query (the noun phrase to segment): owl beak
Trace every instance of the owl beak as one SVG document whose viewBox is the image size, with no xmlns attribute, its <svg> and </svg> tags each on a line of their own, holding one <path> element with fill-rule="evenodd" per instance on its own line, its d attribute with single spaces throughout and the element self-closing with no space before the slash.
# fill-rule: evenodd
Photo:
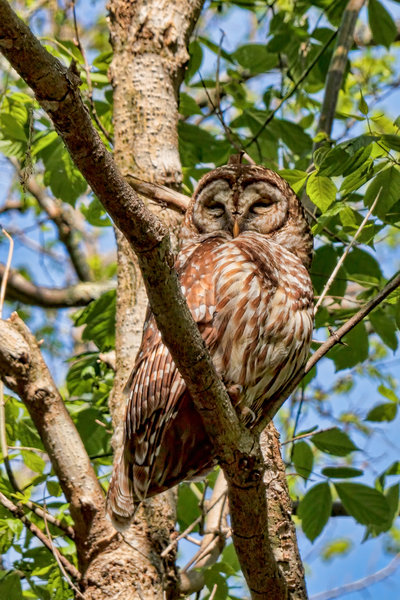
<svg viewBox="0 0 400 600">
<path fill-rule="evenodd" d="M 238 236 L 240 232 L 239 224 L 238 223 L 237 219 L 234 220 L 233 231 L 233 236 L 234 238 Z"/>
</svg>

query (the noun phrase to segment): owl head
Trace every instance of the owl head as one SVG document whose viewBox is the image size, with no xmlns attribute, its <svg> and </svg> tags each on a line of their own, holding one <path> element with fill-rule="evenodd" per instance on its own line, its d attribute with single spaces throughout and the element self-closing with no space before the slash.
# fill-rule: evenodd
<svg viewBox="0 0 400 600">
<path fill-rule="evenodd" d="M 237 237 L 247 232 L 256 232 L 285 248 L 300 258 L 304 265 L 309 268 L 311 263 L 312 247 L 312 236 L 299 199 L 284 179 L 275 172 L 261 166 L 242 164 L 229 164 L 213 170 L 201 178 L 187 210 L 180 234 L 181 246 L 217 235 L 229 238 Z"/>
</svg>

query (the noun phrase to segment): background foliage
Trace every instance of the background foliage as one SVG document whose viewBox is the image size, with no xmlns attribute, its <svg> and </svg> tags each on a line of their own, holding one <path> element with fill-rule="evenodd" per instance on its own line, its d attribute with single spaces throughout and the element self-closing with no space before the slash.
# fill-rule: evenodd
<svg viewBox="0 0 400 600">
<path fill-rule="evenodd" d="M 396 113 L 396 91 L 399 86 L 397 4 L 370 0 L 359 20 L 335 114 L 335 126 L 331 136 L 319 131 L 318 121 L 335 38 L 347 2 L 277 0 L 268 4 L 259 0 L 208 2 L 190 45 L 190 59 L 180 97 L 179 143 L 184 175 L 184 191 L 190 194 L 198 178 L 211 167 L 226 163 L 230 154 L 242 149 L 255 161 L 280 171 L 300 197 L 308 196 L 316 249 L 311 273 L 317 299 L 326 293 L 316 316 L 316 339 L 323 340 L 380 290 L 397 269 L 400 216 L 400 115 Z M 114 348 L 115 293 L 109 286 L 116 272 L 112 225 L 24 82 L 2 61 L 1 66 L 0 163 L 6 184 L 2 194 L 1 221 L 17 242 L 12 264 L 26 280 L 47 287 L 71 287 L 78 281 L 105 282 L 109 288 L 84 308 L 43 310 L 38 293 L 26 298 L 16 291 L 6 310 L 18 310 L 37 336 L 44 339 L 42 347 L 105 490 L 111 466 L 110 423 L 107 402 L 114 374 L 106 355 Z M 355 562 L 366 555 L 361 540 L 367 540 L 374 552 L 385 552 L 387 563 L 400 552 L 398 526 L 400 458 L 395 429 L 398 422 L 398 383 L 395 375 L 400 323 L 400 293 L 396 291 L 344 338 L 306 379 L 282 409 L 278 417 L 297 522 L 305 537 L 316 545 L 310 553 L 308 541 L 302 541 L 311 590 L 327 586 L 317 578 L 314 586 L 312 559 L 331 562 L 349 554 Z M 48 50 L 66 64 L 75 59 L 82 79 L 81 91 L 106 143 L 112 150 L 112 92 L 107 74 L 111 58 L 104 8 L 101 2 L 76 4 L 77 23 L 75 27 L 71 4 L 25 0 L 15 4 Z M 42 504 L 65 525 L 71 524 L 68 508 L 39 438 L 21 401 L 6 395 L 6 433 L 10 457 L 0 475 L 0 492 L 21 503 L 30 519 L 53 536 L 54 544 L 74 563 L 74 542 L 31 510 Z M 4 556 L 0 578 L 0 596 L 12 600 L 23 598 L 68 599 L 73 594 L 54 559 L 7 509 L 0 505 L 0 548 Z M 207 570 L 205 599 L 218 583 L 216 598 L 243 597 L 239 565 L 231 544 L 226 546 L 218 562 Z M 215 473 L 205 482 L 180 486 L 177 523 L 182 531 L 199 515 L 199 501 L 215 482 Z M 328 291 L 325 284 L 344 253 L 345 258 Z M 5 262 L 9 242 L 1 237 L 1 252 Z M 344 525 L 334 526 L 338 514 L 347 513 Z M 64 218 L 64 225 L 54 217 L 54 209 Z M 183 544 L 183 559 L 190 552 Z M 201 522 L 193 531 L 201 533 Z"/>
</svg>

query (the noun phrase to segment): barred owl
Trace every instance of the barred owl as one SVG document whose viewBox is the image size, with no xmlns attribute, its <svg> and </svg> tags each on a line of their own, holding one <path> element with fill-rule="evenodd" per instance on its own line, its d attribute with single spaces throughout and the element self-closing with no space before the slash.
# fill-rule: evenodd
<svg viewBox="0 0 400 600">
<path fill-rule="evenodd" d="M 312 288 L 308 272 L 311 260 L 312 238 L 298 198 L 285 181 L 277 173 L 259 166 L 229 164 L 209 172 L 201 179 L 186 213 L 180 235 L 181 247 L 175 264 L 183 294 L 240 418 L 251 428 L 261 418 L 270 398 L 278 393 L 307 359 L 311 339 L 313 315 Z M 108 497 L 108 511 L 116 527 L 121 530 L 128 524 L 140 502 L 185 480 L 204 474 L 217 463 L 213 448 L 183 380 L 162 340 L 153 316 L 148 312 L 141 345 L 130 380 L 123 447 L 115 461 Z"/>
</svg>

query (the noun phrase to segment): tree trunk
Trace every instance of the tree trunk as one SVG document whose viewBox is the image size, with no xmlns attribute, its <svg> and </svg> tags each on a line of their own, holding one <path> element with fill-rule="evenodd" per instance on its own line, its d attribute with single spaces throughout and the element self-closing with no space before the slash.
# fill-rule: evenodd
<svg viewBox="0 0 400 600">
<path fill-rule="evenodd" d="M 109 21 L 114 54 L 111 70 L 111 77 L 114 90 L 114 106 L 115 160 L 124 174 L 132 173 L 149 181 L 179 187 L 182 179 L 177 136 L 179 86 L 183 77 L 185 65 L 188 61 L 187 42 L 201 9 L 202 1 L 183 1 L 171 3 L 167 1 L 135 2 L 124 0 L 111 0 Z M 139 511 L 127 535 L 131 544 L 139 549 L 137 553 L 127 552 L 122 559 L 127 565 L 130 574 L 123 585 L 131 588 L 131 598 L 164 598 L 164 590 L 170 598 L 177 594 L 178 581 L 173 553 L 163 560 L 159 555 L 170 542 L 175 525 L 176 492 L 170 491 L 146 502 Z M 122 234 L 116 230 L 118 253 L 118 272 L 116 338 L 116 377 L 110 405 L 114 428 L 113 446 L 116 452 L 121 444 L 125 405 L 124 388 L 140 343 L 142 326 L 147 301 L 136 260 Z M 152 208 L 173 231 L 180 223 L 176 212 L 161 209 L 159 205 L 152 204 Z M 136 588 L 131 584 L 136 581 Z"/>
</svg>

